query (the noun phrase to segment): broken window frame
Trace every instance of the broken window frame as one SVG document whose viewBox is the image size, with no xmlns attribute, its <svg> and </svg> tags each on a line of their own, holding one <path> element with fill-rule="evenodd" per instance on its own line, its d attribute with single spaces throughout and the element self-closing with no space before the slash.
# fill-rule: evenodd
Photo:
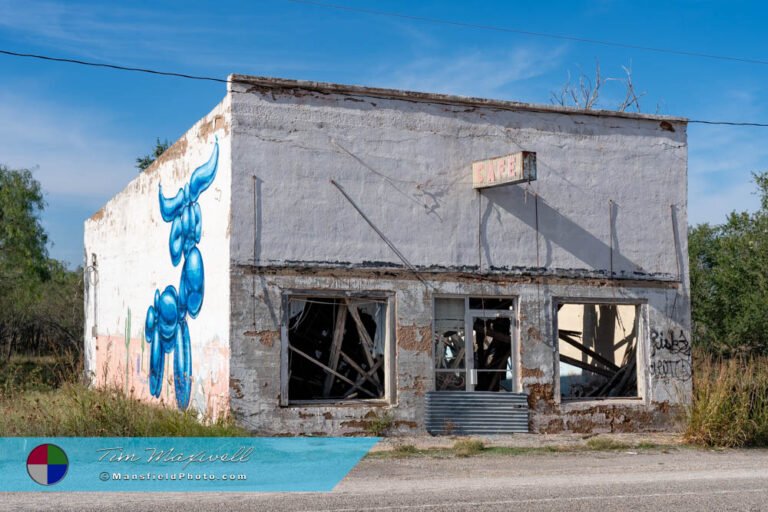
<svg viewBox="0 0 768 512">
<path fill-rule="evenodd" d="M 591 297 L 553 297 L 552 301 L 553 313 L 553 336 L 554 344 L 553 348 L 554 378 L 554 398 L 557 403 L 575 403 L 617 401 L 645 402 L 647 394 L 646 387 L 647 352 L 648 340 L 647 327 L 648 321 L 647 300 L 629 300 L 621 298 Z M 558 314 L 561 305 L 587 305 L 585 304 L 623 306 L 631 306 L 635 307 L 636 334 L 635 338 L 636 378 L 637 394 L 633 396 L 623 396 L 563 397 L 561 387 L 560 358 L 560 346 Z"/>
<path fill-rule="evenodd" d="M 522 389 L 520 354 L 519 328 L 518 314 L 519 298 L 515 296 L 451 295 L 438 294 L 433 296 L 432 311 L 432 350 L 431 365 L 434 378 L 433 389 L 437 391 L 451 391 L 437 389 L 437 373 L 456 373 L 453 371 L 437 367 L 436 361 L 437 311 L 437 300 L 464 300 L 464 332 L 473 333 L 473 319 L 481 319 L 510 318 L 510 356 L 512 363 L 511 371 L 513 375 L 511 392 L 520 393 Z M 477 372 L 494 372 L 503 373 L 503 370 L 476 370 L 474 362 L 474 333 L 467 338 L 465 333 L 464 349 L 464 368 L 456 371 L 464 371 L 465 392 L 475 392 L 475 388 L 478 382 Z M 495 309 L 491 307 L 483 309 L 472 309 L 469 301 L 475 299 L 512 301 L 510 309 Z"/>
<path fill-rule="evenodd" d="M 393 292 L 381 291 L 316 290 L 288 290 L 283 293 L 282 303 L 280 375 L 280 394 L 279 399 L 280 405 L 284 407 L 293 406 L 346 406 L 357 403 L 368 405 L 388 405 L 394 403 L 395 397 L 394 352 L 394 332 L 395 296 Z M 344 399 L 340 398 L 291 400 L 289 395 L 290 381 L 290 356 L 291 351 L 289 339 L 290 303 L 293 300 L 339 300 L 346 299 L 363 302 L 382 302 L 385 309 L 383 315 L 384 319 L 383 334 L 384 353 L 383 358 L 384 392 L 382 397 L 370 398 L 354 398 Z"/>
</svg>

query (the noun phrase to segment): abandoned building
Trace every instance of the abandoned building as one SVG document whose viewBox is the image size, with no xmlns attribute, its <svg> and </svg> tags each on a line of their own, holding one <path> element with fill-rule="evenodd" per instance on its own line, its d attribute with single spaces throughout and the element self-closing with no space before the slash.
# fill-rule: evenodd
<svg viewBox="0 0 768 512">
<path fill-rule="evenodd" d="M 690 320 L 687 250 L 687 148 L 686 119 L 619 112 L 597 111 L 343 85 L 232 75 L 223 101 L 85 223 L 87 371 L 94 386 L 115 386 L 138 398 L 215 416 L 232 413 L 243 426 L 264 434 L 343 435 L 387 429 L 392 433 L 595 432 L 669 430 L 691 395 Z"/>
</svg>

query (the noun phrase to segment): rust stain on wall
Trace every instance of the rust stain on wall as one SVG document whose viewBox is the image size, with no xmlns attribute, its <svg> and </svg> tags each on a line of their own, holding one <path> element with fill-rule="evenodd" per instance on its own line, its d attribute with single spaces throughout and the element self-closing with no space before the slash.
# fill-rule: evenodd
<svg viewBox="0 0 768 512">
<path fill-rule="evenodd" d="M 232 378 L 230 380 L 230 388 L 236 398 L 241 399 L 244 397 L 240 381 L 241 380 Z"/>
<path fill-rule="evenodd" d="M 275 340 L 279 338 L 279 333 L 276 331 L 266 330 L 261 331 L 246 331 L 242 334 L 247 337 L 255 337 L 259 338 L 260 343 L 268 347 L 273 347 Z"/>
<path fill-rule="evenodd" d="M 431 329 L 427 327 L 414 326 L 399 326 L 397 329 L 397 343 L 400 348 L 411 351 L 422 352 L 431 352 Z"/>
<path fill-rule="evenodd" d="M 526 368 L 522 367 L 521 370 L 521 374 L 522 378 L 535 378 L 539 379 L 544 377 L 544 371 L 539 368 Z"/>
<path fill-rule="evenodd" d="M 354 428 L 364 430 L 370 425 L 371 421 L 359 420 L 349 420 L 341 422 L 341 426 L 347 428 Z"/>
<path fill-rule="evenodd" d="M 427 384 L 428 378 L 424 376 L 414 376 L 412 385 L 408 386 L 404 386 L 399 389 L 402 391 L 412 391 L 415 396 L 425 396 L 427 389 Z"/>
<path fill-rule="evenodd" d="M 531 326 L 526 331 L 529 338 L 529 339 L 539 341 L 542 339 L 540 331 L 535 327 Z"/>
<path fill-rule="evenodd" d="M 525 390 L 528 394 L 528 401 L 530 409 L 533 410 L 540 411 L 548 409 L 551 407 L 554 394 L 552 384 L 546 383 L 548 384 L 533 384 L 525 386 Z"/>
<path fill-rule="evenodd" d="M 101 220 L 104 216 L 105 214 L 105 210 L 106 206 L 101 208 L 95 213 L 90 217 L 90 220 L 97 221 Z"/>
<path fill-rule="evenodd" d="M 207 139 L 212 132 L 217 131 L 223 129 L 225 134 L 229 134 L 229 128 L 223 115 L 217 115 L 212 118 L 206 122 L 202 123 L 198 131 L 198 138 L 202 140 Z"/>
</svg>

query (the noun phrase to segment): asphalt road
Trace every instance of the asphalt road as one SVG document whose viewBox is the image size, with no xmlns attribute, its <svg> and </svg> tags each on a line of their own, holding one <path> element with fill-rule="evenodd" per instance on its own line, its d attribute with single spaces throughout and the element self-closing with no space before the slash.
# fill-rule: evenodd
<svg viewBox="0 0 768 512">
<path fill-rule="evenodd" d="M 0 493 L 0 510 L 60 511 L 64 510 L 153 511 L 179 510 L 186 511 L 333 511 L 376 510 L 539 511 L 580 511 L 601 512 L 609 510 L 660 511 L 693 511 L 768 510 L 768 450 L 732 450 L 719 452 L 689 449 L 675 449 L 668 453 L 658 451 L 539 454 L 520 456 L 478 456 L 470 458 L 365 459 L 330 493 L 260 494 L 209 493 L 121 494 L 70 493 L 44 494 Z"/>
</svg>

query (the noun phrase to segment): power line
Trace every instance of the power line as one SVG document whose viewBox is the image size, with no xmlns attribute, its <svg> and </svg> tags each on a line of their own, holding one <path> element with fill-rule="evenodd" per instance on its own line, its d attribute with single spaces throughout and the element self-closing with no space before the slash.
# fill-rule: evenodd
<svg viewBox="0 0 768 512">
<path fill-rule="evenodd" d="M 16 57 L 37 59 L 40 60 L 74 64 L 93 67 L 106 68 L 117 70 L 146 73 L 155 75 L 168 76 L 194 80 L 209 81 L 223 83 L 230 83 L 225 79 L 212 77 L 191 75 L 176 72 L 162 71 L 144 68 L 130 67 L 126 66 L 86 61 L 75 59 L 54 57 L 36 54 L 15 52 L 7 50 L 0 49 L 0 54 Z"/>
<path fill-rule="evenodd" d="M 768 127 L 768 123 L 748 122 L 741 122 L 719 121 L 689 119 L 688 123 L 704 124 L 711 125 L 741 126 L 744 127 Z"/>
<path fill-rule="evenodd" d="M 54 57 L 46 55 L 16 52 L 8 50 L 0 49 L 0 55 L 4 55 L 14 57 L 35 59 L 39 60 L 86 66 L 100 68 L 106 68 L 121 71 L 143 73 L 158 76 L 165 76 L 177 78 L 201 81 L 207 81 L 226 84 L 235 83 L 249 84 L 251 82 L 226 79 L 215 77 L 200 75 L 193 75 L 177 72 L 126 66 L 88 61 L 77 59 Z M 707 120 L 689 119 L 686 121 L 691 124 L 722 125 L 744 127 L 768 127 L 768 123 Z M 545 109 L 540 112 L 550 112 Z M 290 1 L 304 1 L 302 0 L 287 0 Z"/>
<path fill-rule="evenodd" d="M 379 16 L 384 16 L 466 28 L 518 34 L 544 38 L 570 41 L 595 45 L 618 47 L 653 52 L 737 62 L 764 65 L 768 65 L 768 60 L 738 57 L 683 50 L 647 46 L 558 34 L 531 31 L 492 25 L 478 24 L 428 17 L 411 15 L 387 11 L 383 11 L 307 0 L 284 0 L 289 2 L 325 8 Z"/>
</svg>

